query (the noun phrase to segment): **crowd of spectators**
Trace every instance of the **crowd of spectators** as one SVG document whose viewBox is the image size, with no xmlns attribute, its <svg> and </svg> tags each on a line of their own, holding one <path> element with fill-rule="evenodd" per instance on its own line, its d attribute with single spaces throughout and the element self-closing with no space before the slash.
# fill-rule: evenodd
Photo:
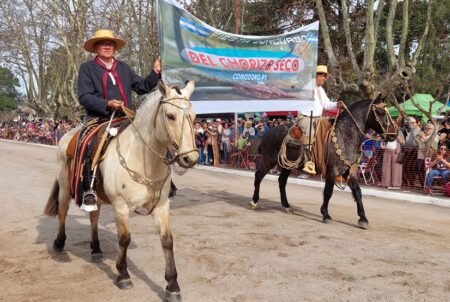
<svg viewBox="0 0 450 302">
<path fill-rule="evenodd" d="M 373 157 L 375 162 L 374 177 L 375 184 L 381 187 L 394 190 L 405 189 L 424 190 L 429 193 L 434 183 L 436 176 L 441 180 L 439 185 L 444 185 L 450 176 L 450 159 L 447 151 L 450 147 L 450 117 L 434 122 L 422 122 L 421 117 L 410 117 L 406 120 L 398 121 L 399 131 L 398 138 L 393 142 L 383 143 L 370 129 L 367 134 L 367 139 L 362 148 L 362 162 L 366 162 Z M 198 165 L 211 165 L 216 166 L 229 164 L 233 154 L 249 147 L 250 142 L 262 137 L 271 127 L 285 124 L 292 125 L 296 117 L 292 116 L 272 119 L 267 117 L 255 118 L 237 118 L 237 131 L 235 131 L 235 121 L 231 119 L 213 118 L 198 118 L 194 123 L 196 145 L 199 151 Z M 79 125 L 78 121 L 68 120 L 36 119 L 34 120 L 0 121 L 0 138 L 18 141 L 57 145 L 62 136 L 71 129 Z"/>
<path fill-rule="evenodd" d="M 196 120 L 194 128 L 195 132 L 196 145 L 200 153 L 198 164 L 203 165 L 210 165 L 217 166 L 221 164 L 228 164 L 231 158 L 231 154 L 248 147 L 251 138 L 262 138 L 267 131 L 272 127 L 285 124 L 292 124 L 294 117 L 271 119 L 262 117 L 261 119 L 255 118 L 238 118 L 237 123 L 237 131 L 234 129 L 236 124 L 234 120 L 222 120 L 221 118 Z"/>
<path fill-rule="evenodd" d="M 42 119 L 28 120 L 24 119 L 19 121 L 0 121 L 0 138 L 24 142 L 28 142 L 51 145 L 57 145 L 62 136 L 67 132 L 78 125 L 80 122 L 69 120 L 60 120 L 54 121 L 51 119 Z"/>
<path fill-rule="evenodd" d="M 431 188 L 434 184 L 432 179 L 438 174 L 442 181 L 437 185 L 442 187 L 448 180 L 450 173 L 450 165 L 446 165 L 444 161 L 438 159 L 442 159 L 446 160 L 446 153 L 441 153 L 443 148 L 447 149 L 450 144 L 450 118 L 445 117 L 438 121 L 433 122 L 429 121 L 425 122 L 419 117 L 408 117 L 405 121 L 398 120 L 399 131 L 397 139 L 394 142 L 384 143 L 375 139 L 373 144 L 369 148 L 371 152 L 376 159 L 375 180 L 379 186 L 389 189 L 397 190 L 401 189 L 410 190 L 424 190 L 428 193 L 432 192 Z M 433 169 L 437 169 L 435 165 L 436 159 L 440 169 L 439 173 L 436 172 L 430 173 Z M 367 161 L 370 156 L 362 159 Z"/>
</svg>

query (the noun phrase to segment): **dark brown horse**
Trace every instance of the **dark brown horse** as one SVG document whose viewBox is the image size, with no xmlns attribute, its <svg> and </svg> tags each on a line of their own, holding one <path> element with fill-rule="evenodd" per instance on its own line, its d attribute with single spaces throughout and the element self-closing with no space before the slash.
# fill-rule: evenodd
<svg viewBox="0 0 450 302">
<path fill-rule="evenodd" d="M 372 129 L 386 140 L 391 141 L 397 137 L 397 129 L 380 96 L 374 100 L 366 99 L 353 104 L 339 115 L 331 129 L 328 141 L 324 149 L 326 162 L 325 187 L 323 193 L 323 203 L 321 207 L 321 212 L 323 216 L 323 222 L 327 223 L 332 220 L 328 212 L 328 204 L 333 193 L 336 177 L 341 175 L 348 179 L 347 185 L 351 188 L 353 197 L 357 205 L 357 212 L 360 218 L 358 222 L 362 228 L 368 228 L 368 223 L 363 206 L 361 190 L 355 175 L 356 170 L 361 154 L 361 145 L 368 129 Z M 253 200 L 250 204 L 251 208 L 256 208 L 259 198 L 260 185 L 267 172 L 277 165 L 281 146 L 289 128 L 288 126 L 279 126 L 271 129 L 266 133 L 260 147 L 260 154 L 262 159 L 255 173 Z M 292 173 L 290 169 L 282 168 L 278 180 L 282 206 L 287 211 L 291 210 L 287 198 L 285 189 L 288 177 Z M 286 146 L 286 156 L 288 160 L 293 161 L 304 151 L 302 146 L 298 147 Z M 303 163 L 298 168 L 303 169 Z"/>
</svg>

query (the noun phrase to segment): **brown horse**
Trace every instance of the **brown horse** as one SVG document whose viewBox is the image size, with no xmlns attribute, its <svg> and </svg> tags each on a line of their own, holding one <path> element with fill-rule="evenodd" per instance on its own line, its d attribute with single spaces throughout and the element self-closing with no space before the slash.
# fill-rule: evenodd
<svg viewBox="0 0 450 302">
<path fill-rule="evenodd" d="M 173 241 L 169 221 L 169 201 L 168 196 L 171 180 L 171 164 L 175 162 L 183 168 L 189 168 L 195 165 L 198 155 L 194 137 L 193 124 L 195 117 L 189 98 L 194 91 L 194 82 L 190 81 L 184 89 L 168 87 L 160 81 L 158 86 L 159 90 L 150 94 L 137 112 L 136 117 L 128 127 L 112 140 L 99 167 L 100 176 L 95 190 L 99 192 L 98 211 L 90 212 L 91 230 L 91 254 L 94 259 L 101 260 L 101 252 L 98 236 L 98 224 L 101 204 L 111 204 L 116 221 L 119 245 L 120 249 L 116 264 L 118 272 L 116 283 L 119 288 L 126 289 L 133 287 L 127 268 L 126 254 L 131 239 L 128 220 L 129 213 L 141 207 L 147 208 L 153 215 L 160 235 L 166 264 L 165 277 L 167 281 L 166 296 L 168 301 L 181 301 L 180 289 L 178 283 L 173 251 Z M 59 230 L 53 245 L 54 250 L 59 252 L 63 250 L 66 238 L 65 229 L 65 222 L 71 197 L 69 190 L 69 160 L 66 155 L 67 144 L 78 129 L 74 129 L 63 137 L 58 147 L 57 156 L 59 171 L 44 213 L 51 216 L 59 215 Z M 170 152 L 170 161 L 165 157 Z"/>
</svg>

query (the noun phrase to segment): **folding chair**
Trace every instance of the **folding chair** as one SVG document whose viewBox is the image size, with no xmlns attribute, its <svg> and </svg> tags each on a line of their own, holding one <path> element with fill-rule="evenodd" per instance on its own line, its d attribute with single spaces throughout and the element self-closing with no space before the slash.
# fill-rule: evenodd
<svg viewBox="0 0 450 302">
<path fill-rule="evenodd" d="M 359 177 L 362 176 L 366 185 L 367 185 L 369 181 L 372 181 L 372 183 L 375 183 L 374 174 L 374 170 L 376 166 L 377 162 L 377 160 L 375 156 L 373 156 L 369 158 L 367 162 L 360 163 L 358 166 L 357 176 Z"/>
<path fill-rule="evenodd" d="M 230 155 L 230 161 L 229 165 L 232 167 L 234 167 L 248 169 L 248 152 L 247 147 L 244 148 L 235 152 Z"/>
</svg>

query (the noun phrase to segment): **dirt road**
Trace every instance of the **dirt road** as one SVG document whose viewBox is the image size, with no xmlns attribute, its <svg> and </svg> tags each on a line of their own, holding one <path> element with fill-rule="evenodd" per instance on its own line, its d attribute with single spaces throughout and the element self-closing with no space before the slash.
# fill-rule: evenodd
<svg viewBox="0 0 450 302">
<path fill-rule="evenodd" d="M 330 206 L 330 214 L 336 220 L 330 225 L 321 224 L 320 209 L 322 190 L 290 184 L 287 189 L 295 214 L 285 214 L 281 209 L 278 194 L 278 183 L 271 181 L 262 182 L 260 209 L 253 211 L 247 208 L 252 192 L 252 178 L 192 169 L 184 177 L 174 176 L 179 189 L 178 194 L 173 200 L 171 213 L 175 255 L 183 301 L 430 301 L 450 301 L 450 208 L 365 197 L 366 213 L 370 223 L 368 231 L 357 227 L 356 207 L 349 193 L 335 191 Z M 0 258 L 0 301 L 161 301 L 165 288 L 163 255 L 152 218 L 133 215 L 131 219 L 132 241 L 128 256 L 129 271 L 135 288 L 122 292 L 113 283 L 116 274 L 115 263 L 117 252 L 115 226 L 110 207 L 105 206 L 102 210 L 99 233 L 105 260 L 101 263 L 90 263 L 89 216 L 72 205 L 68 216 L 66 251 L 60 255 L 50 250 L 57 231 L 57 219 L 43 216 L 42 212 L 55 175 L 55 149 L 0 141 L 0 213 L 1 217 Z"/>
</svg>

